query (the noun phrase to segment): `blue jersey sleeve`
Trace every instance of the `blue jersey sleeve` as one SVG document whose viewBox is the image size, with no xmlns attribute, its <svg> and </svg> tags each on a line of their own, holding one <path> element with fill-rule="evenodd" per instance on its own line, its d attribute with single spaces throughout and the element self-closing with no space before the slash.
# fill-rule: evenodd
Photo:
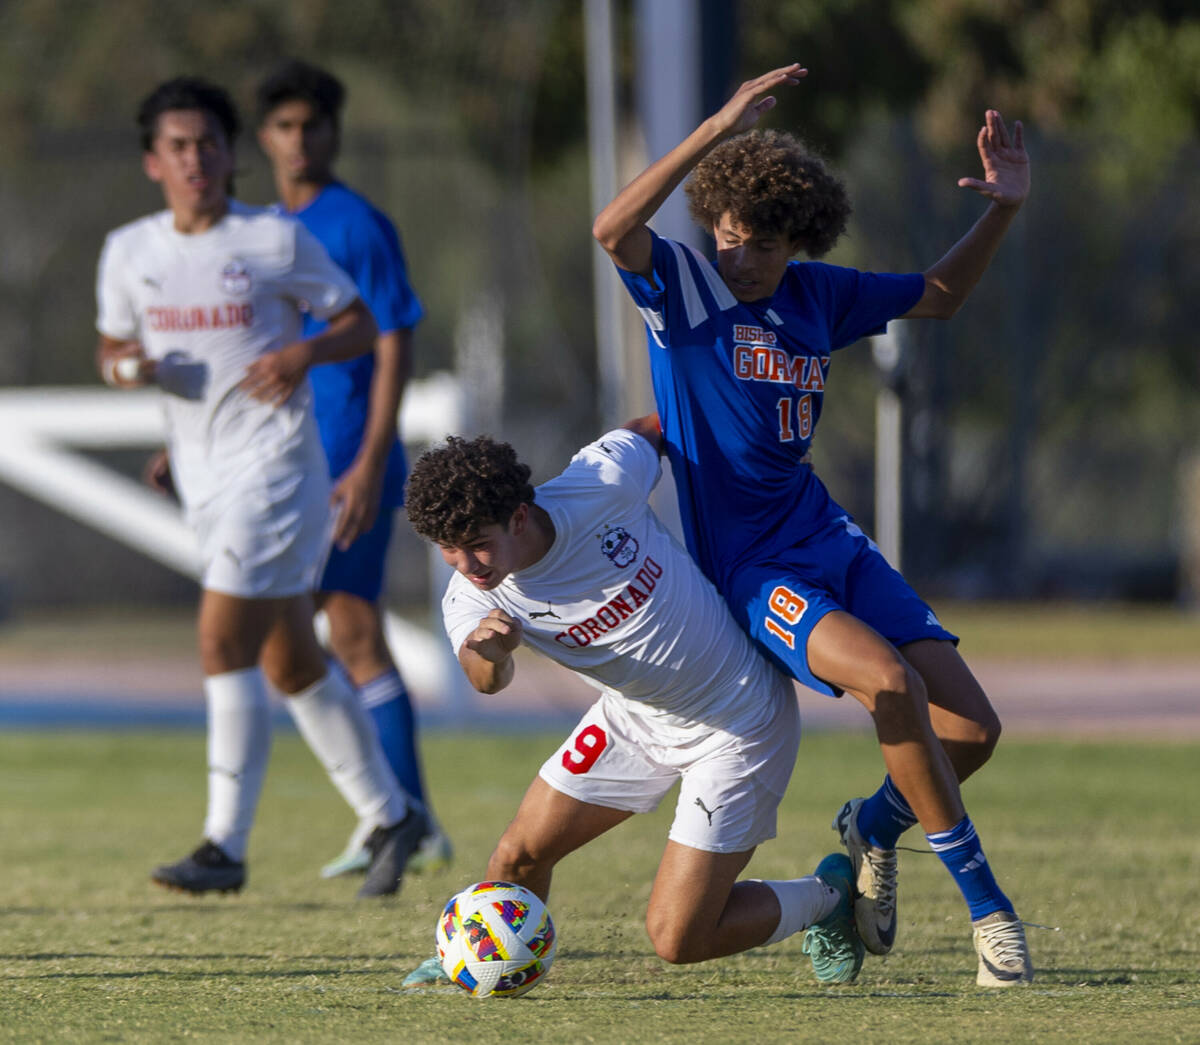
<svg viewBox="0 0 1200 1045">
<path fill-rule="evenodd" d="M 697 251 L 685 245 L 659 236 L 649 229 L 652 239 L 651 273 L 649 278 L 617 267 L 618 273 L 646 324 L 650 335 L 659 347 L 666 348 L 679 336 L 698 328 L 713 316 L 718 315 L 737 304 L 710 261 Z"/>
<path fill-rule="evenodd" d="M 394 226 L 383 214 L 371 208 L 362 220 L 354 223 L 349 230 L 349 256 L 352 266 L 349 272 L 358 287 L 362 297 L 375 319 L 381 334 L 415 327 L 424 314 L 420 301 L 409 284 L 404 256 L 399 236 Z"/>
<path fill-rule="evenodd" d="M 834 350 L 848 346 L 863 337 L 881 333 L 889 321 L 909 311 L 924 293 L 924 277 L 921 273 L 899 275 L 865 272 L 831 265 L 808 263 L 809 275 L 815 275 L 822 299 L 822 311 L 829 323 L 830 348 Z"/>
</svg>

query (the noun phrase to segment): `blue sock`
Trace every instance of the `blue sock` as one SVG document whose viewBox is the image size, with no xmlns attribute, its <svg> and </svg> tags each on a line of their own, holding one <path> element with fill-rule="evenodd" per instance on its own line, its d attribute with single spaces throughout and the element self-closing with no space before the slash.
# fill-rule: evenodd
<svg viewBox="0 0 1200 1045">
<path fill-rule="evenodd" d="M 1014 907 L 996 883 L 969 816 L 965 817 L 950 830 L 926 835 L 928 842 L 951 874 L 968 904 L 972 922 L 1000 910 L 1012 912 Z"/>
<path fill-rule="evenodd" d="M 361 699 L 372 720 L 388 763 L 401 786 L 412 796 L 424 803 L 424 791 L 416 746 L 416 734 L 414 717 L 408 692 L 398 672 L 393 669 L 363 685 L 359 690 Z"/>
<path fill-rule="evenodd" d="M 860 807 L 857 818 L 857 825 L 859 832 L 865 840 L 875 847 L 886 850 L 894 849 L 901 834 L 918 822 L 908 803 L 888 774 L 877 792 L 865 800 Z"/>
</svg>

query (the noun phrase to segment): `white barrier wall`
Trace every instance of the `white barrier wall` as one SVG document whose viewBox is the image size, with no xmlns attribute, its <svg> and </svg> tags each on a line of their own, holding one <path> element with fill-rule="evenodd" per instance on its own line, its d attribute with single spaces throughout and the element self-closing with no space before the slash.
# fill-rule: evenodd
<svg viewBox="0 0 1200 1045">
<path fill-rule="evenodd" d="M 198 565 L 194 541 L 175 503 L 86 456 L 80 451 L 160 446 L 164 436 L 159 392 L 154 389 L 123 391 L 99 387 L 45 387 L 0 390 L 0 481 L 186 576 L 197 577 Z M 453 710 L 466 715 L 472 702 L 444 635 L 417 628 L 394 614 L 387 614 L 387 635 L 413 691 L 450 704 Z M 401 438 L 408 445 L 436 442 L 459 429 L 461 406 L 459 383 L 451 374 L 439 373 L 409 384 L 399 418 Z M 432 620 L 440 620 L 440 597 L 446 574 L 439 554 L 430 549 Z"/>
</svg>

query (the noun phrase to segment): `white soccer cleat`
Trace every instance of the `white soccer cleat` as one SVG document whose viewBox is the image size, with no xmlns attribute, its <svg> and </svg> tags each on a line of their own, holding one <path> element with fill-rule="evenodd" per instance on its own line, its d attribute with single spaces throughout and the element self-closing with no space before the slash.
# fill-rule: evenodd
<svg viewBox="0 0 1200 1045">
<path fill-rule="evenodd" d="M 997 911 L 973 923 L 973 940 L 979 959 L 976 985 L 988 987 L 1007 987 L 1032 982 L 1035 971 L 1028 950 L 1023 924 L 1015 914 L 1007 911 Z"/>
<path fill-rule="evenodd" d="M 897 858 L 895 850 L 884 850 L 870 845 L 861 835 L 857 827 L 857 814 L 864 800 L 857 797 L 845 803 L 836 816 L 832 826 L 839 834 L 848 851 L 854 871 L 856 896 L 854 902 L 856 928 L 867 950 L 876 955 L 886 955 L 894 945 L 897 922 Z"/>
</svg>

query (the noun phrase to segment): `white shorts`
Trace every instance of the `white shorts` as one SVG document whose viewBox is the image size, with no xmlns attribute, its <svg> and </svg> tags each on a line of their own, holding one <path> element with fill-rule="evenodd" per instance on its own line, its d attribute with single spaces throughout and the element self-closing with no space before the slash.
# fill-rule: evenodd
<svg viewBox="0 0 1200 1045">
<path fill-rule="evenodd" d="M 669 838 L 676 843 L 708 852 L 744 852 L 776 836 L 776 813 L 795 763 L 801 734 L 797 701 L 789 683 L 772 671 L 772 692 L 748 691 L 748 713 L 720 730 L 702 722 L 681 727 L 675 719 L 669 727 L 607 690 L 585 715 L 566 742 L 542 766 L 538 775 L 556 790 L 582 802 L 638 813 L 653 811 L 677 779 L 682 783 Z"/>
<path fill-rule="evenodd" d="M 319 466 L 298 470 L 273 480 L 253 475 L 231 486 L 201 509 L 189 513 L 189 519 L 198 537 L 203 565 L 201 581 L 203 588 L 244 598 L 278 598 L 312 592 L 328 555 L 333 531 L 328 470 L 322 458 Z"/>
</svg>

